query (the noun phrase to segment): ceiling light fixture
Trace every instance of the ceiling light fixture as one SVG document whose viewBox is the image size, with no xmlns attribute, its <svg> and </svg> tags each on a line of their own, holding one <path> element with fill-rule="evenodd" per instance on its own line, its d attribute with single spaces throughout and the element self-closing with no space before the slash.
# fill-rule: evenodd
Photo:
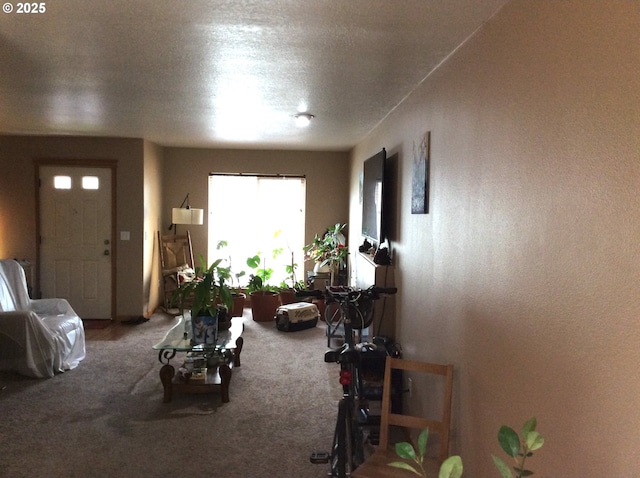
<svg viewBox="0 0 640 478">
<path fill-rule="evenodd" d="M 294 115 L 296 126 L 300 127 L 304 127 L 308 126 L 311 121 L 314 117 L 315 116 L 309 113 L 299 113 Z"/>
</svg>

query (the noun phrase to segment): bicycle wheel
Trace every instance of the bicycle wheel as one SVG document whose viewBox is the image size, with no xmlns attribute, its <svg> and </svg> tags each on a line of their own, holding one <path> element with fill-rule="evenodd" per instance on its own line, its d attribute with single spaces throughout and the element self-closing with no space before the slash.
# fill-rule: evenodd
<svg viewBox="0 0 640 478">
<path fill-rule="evenodd" d="M 331 302 L 326 304 L 325 309 L 325 320 L 328 325 L 335 327 L 337 326 L 342 316 L 339 304 L 336 302 Z"/>
<path fill-rule="evenodd" d="M 331 339 L 335 337 L 342 337 L 343 334 L 340 331 L 340 329 L 343 324 L 343 319 L 342 312 L 340 306 L 337 302 L 327 303 L 325 310 L 325 320 L 327 328 L 326 330 L 327 338 L 327 345 L 330 346 Z"/>
<path fill-rule="evenodd" d="M 348 446 L 349 440 L 347 434 L 350 427 L 348 415 L 348 403 L 345 399 L 339 401 L 338 414 L 334 435 L 334 440 L 331 459 L 331 477 L 340 478 L 346 478 L 348 470 L 347 462 L 348 460 Z"/>
<path fill-rule="evenodd" d="M 350 305 L 350 310 L 352 321 L 352 327 L 357 330 L 363 329 L 370 326 L 373 320 L 374 314 L 374 301 L 368 296 L 363 296 L 358 299 L 357 306 L 353 304 Z"/>
<path fill-rule="evenodd" d="M 350 404 L 350 408 L 348 413 L 350 442 L 351 448 L 348 455 L 350 458 L 352 471 L 364 462 L 364 430 L 362 420 L 361 405 L 363 400 L 362 393 L 362 384 L 360 374 L 360 364 L 353 364 L 352 371 L 352 382 L 351 397 L 353 397 Z"/>
</svg>

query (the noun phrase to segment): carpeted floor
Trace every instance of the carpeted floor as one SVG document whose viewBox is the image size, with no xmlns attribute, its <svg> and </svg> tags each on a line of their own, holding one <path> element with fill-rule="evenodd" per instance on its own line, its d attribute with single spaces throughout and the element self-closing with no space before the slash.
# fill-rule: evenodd
<svg viewBox="0 0 640 478">
<path fill-rule="evenodd" d="M 275 477 L 318 478 L 326 476 L 326 465 L 313 465 L 308 460 L 311 450 L 329 450 L 339 393 L 337 365 L 322 362 L 326 344 L 323 323 L 313 329 L 292 333 L 278 332 L 272 322 L 255 323 L 246 310 L 242 366 L 234 369 L 230 391 L 231 403 L 222 404 L 219 395 L 197 395 L 175 394 L 172 403 L 162 404 L 162 388 L 158 375 L 161 364 L 151 346 L 160 340 L 175 318 L 158 313 L 147 322 L 135 326 L 117 341 L 87 340 L 87 357 L 78 368 L 50 379 L 35 380 L 5 373 L 0 377 L 0 476 L 13 478 L 39 476 L 68 478 L 81 477 L 199 477 L 260 478 Z"/>
<path fill-rule="evenodd" d="M 108 327 L 113 324 L 111 319 L 82 319 L 85 330 L 103 329 Z"/>
</svg>

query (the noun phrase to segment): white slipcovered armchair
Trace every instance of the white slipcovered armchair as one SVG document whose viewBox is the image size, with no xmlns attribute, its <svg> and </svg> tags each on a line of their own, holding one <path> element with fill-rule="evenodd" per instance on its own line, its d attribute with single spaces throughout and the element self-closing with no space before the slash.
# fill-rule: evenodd
<svg viewBox="0 0 640 478">
<path fill-rule="evenodd" d="M 34 300 L 29 297 L 24 269 L 15 260 L 0 260 L 0 370 L 11 370 L 27 376 L 46 378 L 53 377 L 55 373 L 75 368 L 85 357 L 85 337 L 83 323 L 66 300 L 57 298 Z"/>
</svg>

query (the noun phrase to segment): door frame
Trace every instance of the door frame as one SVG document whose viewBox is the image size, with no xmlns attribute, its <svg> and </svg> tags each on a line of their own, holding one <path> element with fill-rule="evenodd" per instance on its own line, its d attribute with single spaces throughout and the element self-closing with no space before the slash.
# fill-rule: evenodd
<svg viewBox="0 0 640 478">
<path fill-rule="evenodd" d="M 39 158 L 34 160 L 35 189 L 36 222 L 35 226 L 36 236 L 36 262 L 34 288 L 35 297 L 41 297 L 40 270 L 41 242 L 41 228 L 40 221 L 41 217 L 40 204 L 40 168 L 44 166 L 55 166 L 81 168 L 102 168 L 111 170 L 111 252 L 110 256 L 111 270 L 111 291 L 110 306 L 111 310 L 110 315 L 113 321 L 116 316 L 116 291 L 117 279 L 116 275 L 117 253 L 117 248 L 116 233 L 117 229 L 116 220 L 116 200 L 117 182 L 116 178 L 117 166 L 117 160 L 103 159 L 61 159 Z"/>
</svg>

